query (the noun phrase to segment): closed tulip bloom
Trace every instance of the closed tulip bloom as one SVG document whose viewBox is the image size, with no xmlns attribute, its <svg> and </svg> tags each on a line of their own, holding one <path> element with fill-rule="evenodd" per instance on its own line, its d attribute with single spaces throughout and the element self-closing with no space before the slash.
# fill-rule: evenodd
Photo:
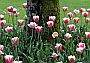
<svg viewBox="0 0 90 63">
<path fill-rule="evenodd" d="M 1 28 L 6 24 L 6 20 L 1 20 L 0 23 L 0 28 Z"/>
<path fill-rule="evenodd" d="M 27 25 L 31 28 L 34 28 L 38 25 L 34 22 L 29 22 L 31 23 Z"/>
<path fill-rule="evenodd" d="M 26 8 L 27 7 L 27 3 L 23 3 L 23 8 Z"/>
<path fill-rule="evenodd" d="M 79 48 L 85 49 L 86 48 L 85 43 L 79 43 L 78 45 L 78 49 Z"/>
<path fill-rule="evenodd" d="M 18 11 L 17 10 L 16 8 L 13 8 L 13 12 L 14 14 Z"/>
<path fill-rule="evenodd" d="M 82 12 L 82 16 L 86 17 L 90 14 L 88 12 Z"/>
<path fill-rule="evenodd" d="M 13 46 L 17 46 L 19 43 L 19 38 L 17 37 L 15 37 L 11 39 L 11 42 Z"/>
<path fill-rule="evenodd" d="M 57 53 L 53 53 L 51 57 L 52 57 L 53 60 L 57 60 L 58 58 L 58 54 Z"/>
<path fill-rule="evenodd" d="M 52 37 L 54 38 L 58 37 L 59 33 L 58 35 L 58 32 L 53 32 Z"/>
<path fill-rule="evenodd" d="M 13 56 L 11 55 L 7 55 L 3 58 L 5 59 L 5 63 L 13 63 Z"/>
<path fill-rule="evenodd" d="M 79 14 L 81 12 L 77 9 L 76 8 L 73 12 L 75 13 L 73 14 Z"/>
<path fill-rule="evenodd" d="M 49 21 L 55 21 L 56 17 L 54 16 L 49 16 Z"/>
<path fill-rule="evenodd" d="M 2 45 L 0 45 L 0 51 L 3 51 L 4 50 L 4 46 Z"/>
<path fill-rule="evenodd" d="M 75 25 L 73 24 L 71 24 L 67 26 L 69 31 L 75 31 L 76 29 Z"/>
<path fill-rule="evenodd" d="M 79 54 L 82 54 L 84 49 L 82 48 L 76 48 L 76 52 Z"/>
<path fill-rule="evenodd" d="M 36 22 L 40 21 L 39 20 L 39 16 L 33 16 L 33 20 Z"/>
<path fill-rule="evenodd" d="M 47 24 L 49 28 L 52 28 L 54 26 L 54 22 L 52 21 L 48 21 Z"/>
<path fill-rule="evenodd" d="M 69 24 L 70 23 L 70 19 L 65 17 L 64 19 L 63 17 L 63 20 L 65 24 Z"/>
<path fill-rule="evenodd" d="M 69 55 L 71 56 L 68 56 L 69 63 L 75 63 L 76 61 L 76 57 L 73 55 Z"/>
<path fill-rule="evenodd" d="M 81 8 L 79 9 L 80 13 L 85 12 L 87 10 L 85 8 Z"/>
<path fill-rule="evenodd" d="M 10 7 L 7 7 L 8 12 L 13 12 L 13 6 L 8 6 Z"/>
<path fill-rule="evenodd" d="M 68 7 L 63 7 L 63 10 L 64 12 L 68 10 Z"/>
<path fill-rule="evenodd" d="M 0 16 L 0 20 L 3 20 L 4 19 L 4 15 L 1 14 Z"/>
<path fill-rule="evenodd" d="M 73 36 L 71 34 L 67 33 L 64 35 L 66 39 L 69 39 Z"/>
<path fill-rule="evenodd" d="M 76 17 L 72 19 L 75 21 L 73 22 L 78 23 L 80 19 L 81 18 Z"/>
<path fill-rule="evenodd" d="M 64 47 L 61 43 L 59 44 L 57 43 L 55 47 L 55 48 L 57 51 L 58 53 L 59 51 L 62 52 L 64 51 Z"/>
<path fill-rule="evenodd" d="M 13 61 L 13 63 L 24 63 L 21 61 Z"/>
<path fill-rule="evenodd" d="M 89 38 L 90 40 L 90 32 L 85 32 L 86 38 Z"/>
<path fill-rule="evenodd" d="M 21 19 L 17 20 L 18 22 L 17 21 L 18 25 L 18 26 L 23 27 L 24 27 L 25 21 L 26 20 L 22 20 Z"/>
<path fill-rule="evenodd" d="M 5 31 L 8 32 L 12 32 L 13 31 L 13 27 L 9 27 L 9 26 L 5 28 Z"/>
<path fill-rule="evenodd" d="M 85 22 L 87 23 L 90 22 L 90 18 L 88 17 L 87 17 Z"/>
<path fill-rule="evenodd" d="M 74 16 L 75 15 L 71 12 L 67 13 L 67 14 L 71 20 Z"/>
<path fill-rule="evenodd" d="M 40 26 L 36 26 L 35 28 L 36 32 L 40 33 L 40 31 L 41 33 L 43 29 L 42 28 L 44 27 Z"/>
</svg>

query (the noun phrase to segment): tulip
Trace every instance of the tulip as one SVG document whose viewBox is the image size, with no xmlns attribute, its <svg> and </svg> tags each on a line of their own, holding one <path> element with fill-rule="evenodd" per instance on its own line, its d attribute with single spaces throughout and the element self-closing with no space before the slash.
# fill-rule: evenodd
<svg viewBox="0 0 90 63">
<path fill-rule="evenodd" d="M 5 58 L 5 63 L 13 63 L 13 56 L 11 55 L 7 55 L 3 58 Z"/>
<path fill-rule="evenodd" d="M 68 15 L 71 20 L 74 16 L 72 12 L 70 12 L 66 14 Z"/>
<path fill-rule="evenodd" d="M 64 35 L 66 39 L 69 39 L 73 36 L 71 34 L 67 33 Z"/>
<path fill-rule="evenodd" d="M 4 46 L 2 45 L 0 45 L 0 51 L 3 51 L 4 50 Z"/>
<path fill-rule="evenodd" d="M 38 25 L 34 22 L 29 22 L 31 23 L 27 25 L 31 28 L 34 28 Z"/>
<path fill-rule="evenodd" d="M 79 48 L 85 49 L 86 48 L 85 43 L 79 43 L 78 45 L 78 49 Z"/>
<path fill-rule="evenodd" d="M 90 32 L 85 32 L 86 38 L 90 38 Z"/>
<path fill-rule="evenodd" d="M 68 57 L 69 63 L 75 63 L 76 61 L 76 60 L 75 56 L 71 55 L 69 56 Z"/>
<path fill-rule="evenodd" d="M 36 26 L 35 28 L 36 32 L 40 33 L 41 31 L 42 33 L 42 28 L 44 27 L 41 26 Z"/>
<path fill-rule="evenodd" d="M 8 12 L 13 12 L 13 6 L 8 6 L 10 7 L 7 7 Z"/>
<path fill-rule="evenodd" d="M 73 22 L 78 23 L 80 19 L 81 18 L 76 17 L 72 19 L 75 21 Z"/>
<path fill-rule="evenodd" d="M 86 10 L 88 11 L 86 12 L 89 12 L 90 14 L 90 8 Z"/>
<path fill-rule="evenodd" d="M 75 31 L 76 29 L 75 30 L 75 25 L 73 24 L 71 24 L 67 26 L 70 32 L 71 31 Z"/>
<path fill-rule="evenodd" d="M 55 21 L 56 17 L 54 16 L 49 16 L 49 21 Z"/>
<path fill-rule="evenodd" d="M 4 15 L 1 14 L 0 16 L 0 20 L 3 20 L 4 19 Z"/>
<path fill-rule="evenodd" d="M 87 17 L 89 15 L 88 12 L 82 12 L 82 16 Z"/>
<path fill-rule="evenodd" d="M 9 27 L 9 25 L 6 29 L 5 27 L 5 31 L 8 32 L 12 32 L 13 31 L 13 27 Z"/>
<path fill-rule="evenodd" d="M 62 52 L 64 51 L 64 47 L 61 43 L 59 44 L 57 43 L 55 47 L 55 48 L 57 51 L 58 53 L 59 51 Z"/>
<path fill-rule="evenodd" d="M 13 46 L 17 46 L 19 43 L 19 38 L 17 37 L 15 37 L 11 39 L 11 42 Z"/>
<path fill-rule="evenodd" d="M 87 10 L 85 8 L 81 8 L 79 9 L 80 13 L 85 12 Z"/>
<path fill-rule="evenodd" d="M 24 28 L 24 24 L 25 20 L 19 20 L 21 19 L 17 20 L 18 22 L 18 26 L 22 27 L 23 26 Z"/>
<path fill-rule="evenodd" d="M 59 62 L 55 62 L 58 63 L 64 63 L 61 61 Z"/>
<path fill-rule="evenodd" d="M 36 22 L 40 21 L 39 20 L 39 16 L 33 16 L 33 20 Z"/>
<path fill-rule="evenodd" d="M 23 8 L 26 8 L 27 7 L 27 3 L 23 3 Z"/>
<path fill-rule="evenodd" d="M 87 23 L 90 22 L 90 18 L 86 18 L 85 22 Z"/>
<path fill-rule="evenodd" d="M 13 13 L 14 15 L 17 11 L 17 9 L 15 8 L 13 8 Z"/>
<path fill-rule="evenodd" d="M 76 8 L 73 12 L 75 13 L 73 14 L 79 14 L 81 12 L 77 9 Z"/>
<path fill-rule="evenodd" d="M 70 23 L 70 19 L 65 17 L 64 19 L 63 17 L 63 20 L 65 24 L 69 24 Z"/>
<path fill-rule="evenodd" d="M 54 38 L 58 37 L 59 33 L 58 35 L 58 32 L 53 32 L 52 37 Z"/>
<path fill-rule="evenodd" d="M 54 26 L 54 22 L 52 21 L 48 21 L 47 24 L 49 28 L 52 28 Z"/>
<path fill-rule="evenodd" d="M 63 10 L 64 12 L 68 10 L 68 7 L 63 7 Z"/>
<path fill-rule="evenodd" d="M 6 24 L 6 20 L 1 20 L 0 23 L 0 28 L 1 28 Z"/>
<path fill-rule="evenodd" d="M 58 58 L 58 54 L 54 53 L 53 53 L 51 57 L 53 58 L 51 59 L 57 60 Z"/>
<path fill-rule="evenodd" d="M 76 48 L 76 52 L 79 54 L 82 54 L 84 49 L 82 48 Z"/>
</svg>

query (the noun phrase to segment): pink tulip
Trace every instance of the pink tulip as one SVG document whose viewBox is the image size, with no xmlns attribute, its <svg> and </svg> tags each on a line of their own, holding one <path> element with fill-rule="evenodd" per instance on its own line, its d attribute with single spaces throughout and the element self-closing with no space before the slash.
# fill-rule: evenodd
<svg viewBox="0 0 90 63">
<path fill-rule="evenodd" d="M 39 16 L 33 16 L 33 20 L 36 22 L 40 21 L 39 20 Z"/>
<path fill-rule="evenodd" d="M 1 28 L 6 24 L 6 20 L 1 20 L 0 23 L 0 28 Z"/>
<path fill-rule="evenodd" d="M 70 19 L 65 17 L 64 19 L 63 17 L 63 20 L 65 24 L 69 24 L 70 23 Z"/>
<path fill-rule="evenodd" d="M 8 6 L 10 7 L 7 7 L 8 12 L 13 12 L 13 6 Z"/>
<path fill-rule="evenodd" d="M 7 55 L 3 58 L 5 58 L 5 63 L 13 63 L 13 56 L 11 55 Z"/>
<path fill-rule="evenodd" d="M 19 43 L 19 38 L 17 37 L 15 37 L 11 39 L 11 42 L 13 46 L 17 46 Z"/>
<path fill-rule="evenodd" d="M 34 28 L 38 25 L 34 22 L 29 22 L 31 23 L 27 25 L 31 28 Z"/>
<path fill-rule="evenodd" d="M 90 14 L 88 12 L 82 12 L 82 16 L 86 17 Z"/>
<path fill-rule="evenodd" d="M 48 21 L 47 24 L 49 28 L 52 28 L 54 26 L 54 22 L 52 21 Z"/>
<path fill-rule="evenodd" d="M 85 8 L 81 8 L 79 9 L 80 13 L 85 12 L 87 10 Z"/>
<path fill-rule="evenodd" d="M 85 43 L 79 43 L 78 45 L 78 49 L 79 48 L 85 49 L 86 48 Z"/>
<path fill-rule="evenodd" d="M 90 32 L 85 32 L 86 38 L 90 38 Z"/>
<path fill-rule="evenodd" d="M 17 11 L 17 9 L 15 8 L 13 8 L 13 12 L 12 12 L 14 15 Z"/>
<path fill-rule="evenodd" d="M 72 24 L 68 25 L 69 32 L 70 31 L 75 31 L 76 29 L 75 30 L 75 25 L 73 24 Z"/>
<path fill-rule="evenodd" d="M 53 60 L 57 60 L 58 58 L 58 54 L 54 53 L 53 53 L 51 57 L 52 57 Z"/>
<path fill-rule="evenodd" d="M 64 50 L 64 46 L 62 44 L 58 44 L 58 42 L 55 47 L 55 48 L 59 53 L 59 51 L 63 52 Z"/>
<path fill-rule="evenodd" d="M 55 21 L 56 17 L 54 16 L 49 16 L 49 21 Z"/>
<path fill-rule="evenodd" d="M 76 17 L 72 19 L 75 21 L 73 22 L 78 23 L 80 19 L 81 18 Z"/>
<path fill-rule="evenodd" d="M 13 27 L 9 27 L 9 25 L 6 29 L 5 27 L 5 31 L 8 32 L 12 32 L 13 31 Z"/>
<path fill-rule="evenodd" d="M 40 26 L 36 26 L 35 28 L 36 32 L 40 33 L 40 31 L 41 33 L 43 29 L 42 28 L 44 27 Z"/>
<path fill-rule="evenodd" d="M 0 45 L 0 51 L 3 51 L 4 50 L 4 46 L 2 45 Z"/>
<path fill-rule="evenodd" d="M 84 49 L 82 48 L 76 48 L 77 53 L 82 54 Z"/>
</svg>

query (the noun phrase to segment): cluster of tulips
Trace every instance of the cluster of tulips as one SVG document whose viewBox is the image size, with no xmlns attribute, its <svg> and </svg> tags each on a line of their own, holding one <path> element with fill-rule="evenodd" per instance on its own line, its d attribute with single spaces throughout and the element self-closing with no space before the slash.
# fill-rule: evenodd
<svg viewBox="0 0 90 63">
<path fill-rule="evenodd" d="M 88 61 L 88 57 L 90 54 L 90 49 L 89 51 L 90 43 L 90 32 L 88 30 L 88 24 L 90 21 L 90 9 L 80 8 L 81 9 L 76 9 L 72 12 L 68 12 L 68 7 L 63 7 L 64 18 L 60 20 L 62 22 L 57 23 L 56 20 L 57 17 L 55 16 L 48 16 L 48 17 L 47 21 L 43 21 L 43 24 L 41 24 L 39 23 L 43 20 L 40 21 L 40 17 L 37 15 L 33 16 L 32 19 L 33 19 L 32 22 L 28 23 L 25 24 L 25 20 L 18 19 L 17 21 L 17 25 L 14 24 L 16 24 L 12 19 L 13 25 L 8 25 L 5 20 L 4 15 L 0 14 L 0 40 L 2 45 L 0 45 L 0 54 L 1 58 L 0 59 L 2 62 L 9 63 L 81 63 L 85 61 Z M 7 13 L 12 17 L 16 17 L 20 14 L 19 13 L 16 8 L 12 7 L 14 6 L 11 6 L 7 7 Z M 55 29 L 55 26 L 61 23 L 60 28 Z M 23 6 L 26 10 L 27 6 L 27 3 L 24 3 Z M 24 29 L 25 26 L 26 26 L 27 29 Z M 85 24 L 83 24 L 84 22 L 85 20 Z M 29 29 L 30 31 L 26 30 Z M 83 18 L 84 16 L 84 20 Z M 58 30 L 60 31 L 57 31 Z M 19 61 L 16 61 L 17 60 Z"/>
</svg>

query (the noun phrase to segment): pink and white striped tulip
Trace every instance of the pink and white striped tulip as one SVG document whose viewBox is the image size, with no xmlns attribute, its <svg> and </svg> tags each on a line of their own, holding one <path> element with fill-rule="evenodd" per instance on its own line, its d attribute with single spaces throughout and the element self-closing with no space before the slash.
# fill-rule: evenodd
<svg viewBox="0 0 90 63">
<path fill-rule="evenodd" d="M 64 35 L 66 39 L 69 39 L 73 36 L 69 33 L 67 33 Z"/>
<path fill-rule="evenodd" d="M 38 25 L 34 22 L 29 22 L 31 23 L 27 25 L 31 28 L 34 28 Z"/>
<path fill-rule="evenodd" d="M 4 50 L 4 46 L 2 45 L 0 45 L 0 51 L 3 51 Z"/>
<path fill-rule="evenodd" d="M 80 13 L 85 12 L 87 10 L 85 8 L 81 8 L 79 9 Z"/>
<path fill-rule="evenodd" d="M 7 26 L 5 29 L 6 32 L 12 32 L 13 31 L 13 27 L 11 27 Z"/>
<path fill-rule="evenodd" d="M 33 20 L 36 22 L 40 21 L 39 20 L 39 16 L 33 16 Z"/>
<path fill-rule="evenodd" d="M 3 58 L 5 59 L 5 63 L 13 63 L 13 56 L 11 55 L 7 55 Z"/>
<path fill-rule="evenodd" d="M 6 20 L 1 20 L 0 23 L 0 28 L 1 28 L 6 24 Z"/>
<path fill-rule="evenodd" d="M 65 24 L 69 24 L 70 23 L 70 19 L 65 17 L 64 19 L 63 17 L 63 20 Z"/>
<path fill-rule="evenodd" d="M 80 48 L 85 49 L 86 48 L 85 43 L 82 43 L 82 42 L 78 44 L 78 48 Z"/>
<path fill-rule="evenodd" d="M 69 63 L 75 63 L 76 61 L 76 57 L 73 55 L 69 55 L 71 56 L 68 56 Z"/>
<path fill-rule="evenodd" d="M 90 14 L 88 12 L 82 12 L 82 16 L 86 17 Z"/>
<path fill-rule="evenodd" d="M 67 13 L 67 14 L 71 20 L 74 16 L 75 15 L 71 12 Z"/>
<path fill-rule="evenodd" d="M 81 12 L 77 9 L 74 9 L 73 13 L 74 11 L 74 14 L 79 14 Z"/>
<path fill-rule="evenodd" d="M 74 23 L 78 23 L 80 19 L 81 18 L 75 17 L 74 19 L 73 17 Z"/>
<path fill-rule="evenodd" d="M 56 17 L 54 16 L 49 16 L 49 21 L 55 21 Z"/>
<path fill-rule="evenodd" d="M 59 55 L 57 53 L 53 53 L 51 57 L 52 57 L 53 60 L 57 60 Z"/>
<path fill-rule="evenodd" d="M 8 12 L 13 12 L 13 6 L 8 6 L 10 7 L 7 7 Z"/>
<path fill-rule="evenodd" d="M 36 26 L 35 28 L 36 32 L 40 33 L 41 32 L 43 31 L 42 27 L 43 28 L 42 26 Z"/>
<path fill-rule="evenodd" d="M 52 28 L 54 26 L 54 22 L 52 21 L 48 21 L 47 24 L 49 28 Z"/>
<path fill-rule="evenodd" d="M 90 32 L 85 32 L 86 38 L 90 38 Z"/>
<path fill-rule="evenodd" d="M 19 38 L 17 37 L 15 37 L 11 39 L 11 42 L 13 46 L 17 46 L 19 43 Z"/>
<path fill-rule="evenodd" d="M 67 25 L 69 31 L 75 31 L 76 29 L 75 25 L 73 24 L 69 24 L 71 25 Z"/>
</svg>

